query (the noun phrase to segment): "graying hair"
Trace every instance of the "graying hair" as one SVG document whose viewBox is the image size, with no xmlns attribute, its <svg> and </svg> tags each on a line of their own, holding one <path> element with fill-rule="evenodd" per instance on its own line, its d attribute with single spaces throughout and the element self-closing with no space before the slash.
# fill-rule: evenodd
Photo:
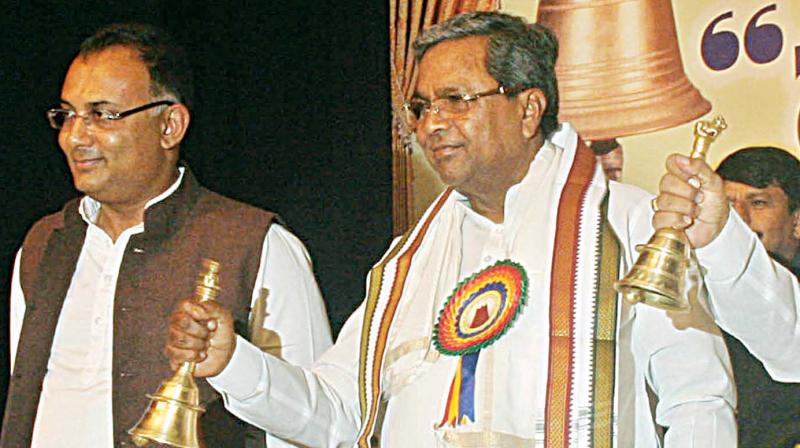
<svg viewBox="0 0 800 448">
<path fill-rule="evenodd" d="M 472 36 L 488 36 L 488 42 L 486 67 L 489 74 L 501 85 L 507 87 L 515 87 L 519 86 L 539 88 L 544 93 L 547 103 L 546 111 L 542 117 L 540 127 L 545 137 L 558 127 L 558 91 L 555 73 L 555 64 L 558 52 L 558 42 L 553 32 L 540 24 L 528 24 L 520 17 L 498 12 L 471 12 L 456 16 L 423 32 L 414 43 L 415 57 L 418 63 L 430 48 L 445 41 L 454 40 Z"/>
</svg>

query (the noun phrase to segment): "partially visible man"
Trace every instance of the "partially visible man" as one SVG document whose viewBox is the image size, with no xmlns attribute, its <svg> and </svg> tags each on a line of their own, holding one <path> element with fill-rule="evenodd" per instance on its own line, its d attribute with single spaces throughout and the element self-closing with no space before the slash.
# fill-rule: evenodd
<svg viewBox="0 0 800 448">
<path fill-rule="evenodd" d="M 590 147 L 600 163 L 602 167 L 607 179 L 620 182 L 622 178 L 624 159 L 623 149 L 621 144 L 615 139 L 609 140 L 599 140 L 591 142 Z"/>
<path fill-rule="evenodd" d="M 59 106 L 47 112 L 77 187 L 85 196 L 67 203 L 62 211 L 43 218 L 31 228 L 15 261 L 11 296 L 11 347 L 12 373 L 0 447 L 115 447 L 132 445 L 128 432 L 150 403 L 148 398 L 171 373 L 161 342 L 168 334 L 167 318 L 179 300 L 192 296 L 202 258 L 220 262 L 220 303 L 231 309 L 238 328 L 244 329 L 250 317 L 265 327 L 253 329 L 277 356 L 306 367 L 332 343 L 325 311 L 304 246 L 269 213 L 216 194 L 200 186 L 188 167 L 179 163 L 180 145 L 189 127 L 193 77 L 185 54 L 167 34 L 151 26 L 128 24 L 107 26 L 83 42 L 64 79 Z M 264 446 L 264 433 L 254 433 L 223 409 L 221 396 L 203 381 L 199 383 L 205 414 L 200 420 L 207 446 Z M 250 316 L 251 300 L 257 304 L 266 315 Z M 284 443 L 272 438 L 270 447 Z"/>
<path fill-rule="evenodd" d="M 733 153 L 723 160 L 717 168 L 717 173 L 722 177 L 728 199 L 743 220 L 757 235 L 770 255 L 793 272 L 796 276 L 800 275 L 800 239 L 795 231 L 800 222 L 800 161 L 787 151 L 773 147 L 748 147 Z"/>
<path fill-rule="evenodd" d="M 414 93 L 406 107 L 408 119 L 429 162 L 449 188 L 431 206 L 412 230 L 397 240 L 369 274 L 368 297 L 345 325 L 336 343 L 310 370 L 294 366 L 255 350 L 245 339 L 233 337 L 230 313 L 218 304 L 184 302 L 173 316 L 167 350 L 175 367 L 182 361 L 198 361 L 197 372 L 226 395 L 229 409 L 266 430 L 309 446 L 462 447 L 570 446 L 671 447 L 731 447 L 736 445 L 733 386 L 723 340 L 714 326 L 697 321 L 678 329 L 662 310 L 622 304 L 612 286 L 621 264 L 631 264 L 635 246 L 651 236 L 649 194 L 633 187 L 606 181 L 594 155 L 567 123 L 559 128 L 555 64 L 558 42 L 549 30 L 500 12 L 464 14 L 427 30 L 414 43 L 419 70 Z M 669 428 L 659 441 L 658 425 Z M 653 410 L 648 390 L 654 394 L 657 404 Z"/>
<path fill-rule="evenodd" d="M 764 247 L 772 257 L 794 272 L 795 276 L 800 275 L 800 241 L 793 232 L 800 215 L 800 161 L 784 150 L 773 147 L 748 147 L 734 152 L 722 161 L 716 171 L 722 177 L 727 198 L 744 222 L 756 233 Z M 746 447 L 792 447 L 800 441 L 800 384 L 779 383 L 771 379 L 764 367 L 747 349 L 744 344 L 726 332 L 725 337 L 731 357 L 739 398 L 738 416 L 740 443 Z"/>
</svg>

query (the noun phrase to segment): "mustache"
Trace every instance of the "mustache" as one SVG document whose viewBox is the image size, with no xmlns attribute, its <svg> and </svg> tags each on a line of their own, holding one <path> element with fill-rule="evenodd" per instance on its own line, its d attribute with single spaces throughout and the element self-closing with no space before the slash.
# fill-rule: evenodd
<svg viewBox="0 0 800 448">
<path fill-rule="evenodd" d="M 419 145 L 425 149 L 434 149 L 447 146 L 455 147 L 459 146 L 463 146 L 464 142 L 462 140 L 455 137 L 451 137 L 446 135 L 436 134 L 428 137 L 424 143 Z"/>
<path fill-rule="evenodd" d="M 72 150 L 69 153 L 70 158 L 74 160 L 90 159 L 101 158 L 103 155 L 98 149 L 89 147 L 80 147 Z"/>
</svg>

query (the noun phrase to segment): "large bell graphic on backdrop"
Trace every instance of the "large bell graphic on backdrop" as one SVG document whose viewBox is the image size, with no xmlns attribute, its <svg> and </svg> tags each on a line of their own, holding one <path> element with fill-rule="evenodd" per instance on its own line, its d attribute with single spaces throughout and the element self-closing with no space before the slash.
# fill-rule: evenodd
<svg viewBox="0 0 800 448">
<path fill-rule="evenodd" d="M 611 0 L 597 1 L 575 0 L 540 0 L 537 21 L 554 31 L 559 40 L 559 54 L 556 66 L 560 100 L 559 120 L 571 122 L 584 139 L 596 141 L 610 139 L 668 128 L 691 121 L 708 112 L 712 108 L 685 75 L 679 49 L 671 0 Z"/>
</svg>

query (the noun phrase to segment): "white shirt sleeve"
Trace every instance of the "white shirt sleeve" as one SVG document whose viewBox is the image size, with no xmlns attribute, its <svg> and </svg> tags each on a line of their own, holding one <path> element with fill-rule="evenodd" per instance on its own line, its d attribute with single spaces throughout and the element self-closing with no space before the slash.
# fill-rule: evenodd
<svg viewBox="0 0 800 448">
<path fill-rule="evenodd" d="M 710 308 L 721 328 L 740 340 L 751 353 L 762 362 L 774 380 L 787 382 L 800 382 L 800 298 L 797 278 L 783 266 L 771 259 L 758 238 L 732 209 L 728 221 L 716 239 L 707 246 L 696 251 L 698 261 L 705 270 L 705 281 L 710 294 Z"/>
<path fill-rule="evenodd" d="M 323 414 L 322 408 L 329 401 L 328 415 L 339 414 L 334 393 L 309 370 L 317 358 L 331 346 L 330 329 L 322 298 L 314 277 L 309 256 L 301 242 L 281 225 L 273 224 L 267 234 L 262 253 L 261 266 L 253 296 L 254 301 L 260 294 L 262 288 L 267 290 L 267 315 L 263 326 L 276 334 L 280 341 L 282 359 L 265 353 L 242 337 L 237 337 L 237 345 L 232 359 L 224 371 L 217 376 L 208 379 L 209 384 L 222 393 L 227 409 L 242 419 L 269 432 L 267 439 L 269 447 L 293 446 L 281 439 L 290 439 L 313 446 L 320 445 L 302 437 L 304 433 L 312 434 L 315 440 L 327 440 L 326 435 L 331 426 L 326 423 L 336 418 L 309 415 L 309 408 Z M 270 388 L 272 383 L 280 384 L 280 388 Z M 345 427 L 352 428 L 348 422 Z"/>
<path fill-rule="evenodd" d="M 319 359 L 314 368 L 310 369 L 292 365 L 271 355 L 264 353 L 242 338 L 237 338 L 237 344 L 231 361 L 219 375 L 208 379 L 209 383 L 222 393 L 227 408 L 240 418 L 281 438 L 305 445 L 319 447 L 352 447 L 355 443 L 360 420 L 357 380 L 358 351 L 363 313 L 363 306 L 348 319 L 341 332 L 336 344 Z"/>
<path fill-rule="evenodd" d="M 656 396 L 655 421 L 666 429 L 664 446 L 678 448 L 734 447 L 738 441 L 734 414 L 736 395 L 731 366 L 725 344 L 711 317 L 698 304 L 690 313 L 670 313 L 638 304 L 637 308 L 633 343 L 641 355 L 639 359 L 646 379 Z"/>
<path fill-rule="evenodd" d="M 21 254 L 22 248 L 16 254 L 13 271 L 10 295 L 10 318 L 9 322 L 10 360 L 10 374 L 13 374 L 16 355 L 26 308 L 25 298 L 23 292 L 20 281 L 20 268 Z"/>
<path fill-rule="evenodd" d="M 309 368 L 317 358 L 332 345 L 331 331 L 324 303 L 313 272 L 312 263 L 305 248 L 298 238 L 279 224 L 273 224 L 267 233 L 262 252 L 260 269 L 253 294 L 254 302 L 259 295 L 262 288 L 267 290 L 267 316 L 264 322 L 264 328 L 276 333 L 280 340 L 282 358 L 293 364 Z"/>
</svg>

